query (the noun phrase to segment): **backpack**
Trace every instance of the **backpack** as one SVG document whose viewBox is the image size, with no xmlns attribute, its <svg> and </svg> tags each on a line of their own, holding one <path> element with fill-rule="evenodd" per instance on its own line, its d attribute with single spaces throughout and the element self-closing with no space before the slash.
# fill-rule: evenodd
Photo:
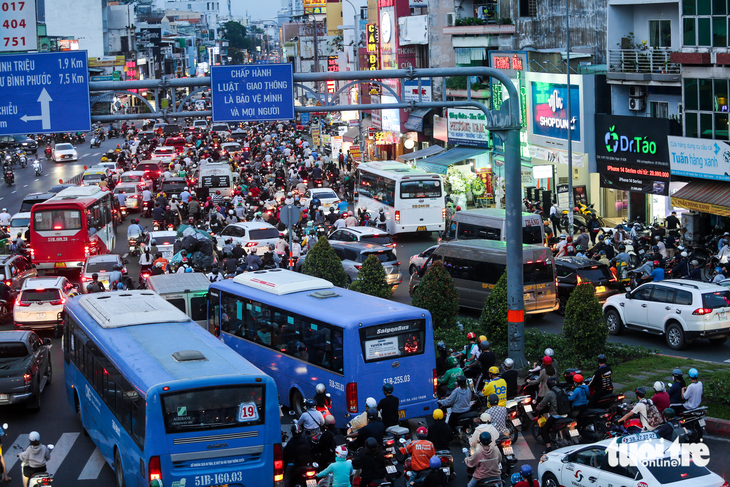
<svg viewBox="0 0 730 487">
<path fill-rule="evenodd" d="M 647 413 L 646 419 L 649 425 L 654 428 L 658 427 L 663 421 L 661 414 L 651 400 L 647 399 L 642 399 L 641 402 L 646 405 Z"/>
<path fill-rule="evenodd" d="M 556 387 L 552 390 L 556 393 L 556 404 L 555 408 L 558 415 L 562 415 L 569 414 L 571 410 L 571 405 L 568 394 L 561 388 Z"/>
</svg>

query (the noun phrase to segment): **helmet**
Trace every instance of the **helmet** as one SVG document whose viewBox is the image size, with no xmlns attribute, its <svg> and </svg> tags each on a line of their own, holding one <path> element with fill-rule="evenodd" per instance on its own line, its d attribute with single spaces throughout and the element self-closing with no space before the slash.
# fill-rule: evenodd
<svg viewBox="0 0 730 487">
<path fill-rule="evenodd" d="M 698 370 L 694 368 L 690 368 L 688 372 L 688 376 L 691 378 L 697 378 L 698 376 Z"/>
<path fill-rule="evenodd" d="M 495 374 L 495 375 L 499 374 L 499 369 L 497 368 L 499 367 L 493 366 L 489 368 L 488 371 L 491 374 Z"/>
<path fill-rule="evenodd" d="M 533 470 L 531 466 L 529 465 L 523 465 L 520 470 L 521 475 L 524 477 L 532 476 L 533 474 Z"/>
<path fill-rule="evenodd" d="M 437 344 L 437 350 L 441 351 L 445 351 L 446 350 L 446 346 L 444 342 L 443 341 L 439 341 Z"/>
<path fill-rule="evenodd" d="M 393 391 L 393 385 L 391 384 L 384 384 L 382 388 L 383 392 L 387 394 L 391 394 Z"/>
<path fill-rule="evenodd" d="M 582 375 L 580 374 L 575 374 L 573 377 L 573 381 L 577 384 L 578 384 L 582 383 L 584 379 Z"/>
<path fill-rule="evenodd" d="M 475 340 L 477 337 L 475 333 L 473 332 L 469 332 L 467 335 L 467 339 L 470 340 Z"/>
<path fill-rule="evenodd" d="M 715 271 L 718 273 L 722 273 L 723 271 L 724 270 L 720 267 L 716 267 Z"/>
<path fill-rule="evenodd" d="M 568 236 L 566 240 L 568 243 L 572 243 L 573 240 L 572 236 Z"/>
<path fill-rule="evenodd" d="M 40 440 L 40 434 L 36 431 L 32 431 L 29 435 L 28 439 L 29 439 L 30 442 L 39 442 Z"/>
<path fill-rule="evenodd" d="M 374 408 L 372 408 L 367 410 L 367 416 L 368 420 L 373 420 L 378 417 L 378 410 Z"/>
<path fill-rule="evenodd" d="M 440 457 L 439 457 L 435 455 L 430 458 L 429 463 L 430 468 L 435 470 L 441 468 L 442 463 Z"/>
<path fill-rule="evenodd" d="M 642 386 L 640 386 L 636 388 L 635 393 L 636 396 L 642 398 L 646 395 L 646 391 L 644 387 Z"/>
<path fill-rule="evenodd" d="M 487 446 L 492 442 L 492 437 L 490 433 L 486 431 L 485 431 L 481 433 L 479 437 L 479 441 L 482 445 Z"/>
<path fill-rule="evenodd" d="M 561 234 L 560 237 L 561 240 L 565 240 L 567 237 L 567 235 L 565 234 Z"/>
<path fill-rule="evenodd" d="M 435 409 L 432 416 L 434 420 L 441 420 L 444 418 L 444 414 L 442 410 L 440 409 Z"/>
<path fill-rule="evenodd" d="M 375 408 L 377 407 L 377 403 L 375 399 L 371 397 L 370 397 L 366 399 L 366 407 L 369 408 Z"/>
<path fill-rule="evenodd" d="M 305 405 L 307 409 L 317 408 L 316 407 L 316 401 L 313 399 L 308 399 L 305 401 Z"/>
<path fill-rule="evenodd" d="M 491 415 L 487 412 L 485 412 L 481 414 L 479 420 L 480 418 L 481 423 L 485 424 L 490 423 L 491 423 Z"/>
<path fill-rule="evenodd" d="M 326 386 L 323 384 L 322 383 L 318 383 L 315 388 L 316 393 L 318 394 L 322 394 L 326 392 Z"/>
<path fill-rule="evenodd" d="M 489 350 L 490 346 L 490 344 L 489 342 L 485 340 L 480 343 L 480 348 L 484 351 L 485 351 Z"/>
<path fill-rule="evenodd" d="M 343 445 L 339 445 L 338 447 L 337 445 L 335 452 L 337 457 L 344 459 L 347 457 L 348 453 L 348 449 Z"/>
<path fill-rule="evenodd" d="M 234 210 L 229 210 L 228 212 L 230 216 L 234 215 Z"/>
<path fill-rule="evenodd" d="M 544 351 L 544 355 L 548 357 L 553 357 L 554 355 L 554 350 L 551 348 L 546 348 Z"/>
<path fill-rule="evenodd" d="M 553 359 L 549 356 L 544 356 L 542 360 L 542 363 L 545 365 L 551 365 L 553 361 Z"/>
<path fill-rule="evenodd" d="M 685 251 L 683 251 L 680 253 L 681 257 L 685 257 L 685 259 L 688 255 L 689 254 Z"/>
<path fill-rule="evenodd" d="M 694 267 L 695 267 L 699 266 L 699 262 L 697 260 L 693 260 L 689 263 Z"/>
<path fill-rule="evenodd" d="M 659 251 L 659 247 L 656 245 L 652 247 L 652 249 L 654 252 L 658 252 Z"/>
<path fill-rule="evenodd" d="M 619 250 L 622 251 L 626 250 L 626 246 L 622 244 L 619 246 Z"/>
<path fill-rule="evenodd" d="M 679 369 L 673 369 L 672 374 L 673 376 L 677 377 L 681 377 L 683 374 L 681 370 Z"/>
<path fill-rule="evenodd" d="M 670 420 L 668 419 L 673 419 L 675 416 L 675 412 L 673 408 L 669 407 L 667 407 L 663 412 L 665 419 Z"/>
<path fill-rule="evenodd" d="M 512 369 L 514 365 L 514 360 L 510 358 L 506 358 L 503 363 L 504 368 L 507 369 Z"/>
<path fill-rule="evenodd" d="M 495 395 L 494 393 L 489 395 L 487 400 L 489 405 L 494 405 L 499 403 L 499 398 L 496 393 Z"/>
<path fill-rule="evenodd" d="M 484 335 L 480 335 L 478 338 L 478 342 L 481 344 L 483 342 L 487 341 L 487 337 Z"/>
<path fill-rule="evenodd" d="M 462 375 L 459 375 L 456 379 L 457 385 L 462 386 L 466 384 L 466 377 Z"/>
<path fill-rule="evenodd" d="M 333 415 L 329 414 L 327 414 L 324 419 L 325 419 L 325 425 L 333 425 L 337 422 L 336 421 Z"/>
<path fill-rule="evenodd" d="M 511 483 L 514 485 L 521 481 L 522 479 L 521 474 L 516 472 L 512 474 L 510 478 Z"/>
<path fill-rule="evenodd" d="M 371 437 L 366 440 L 365 445 L 368 450 L 374 450 L 378 448 L 378 443 L 376 439 Z"/>
<path fill-rule="evenodd" d="M 557 385 L 557 379 L 556 381 L 555 377 L 552 376 L 547 379 L 547 384 L 548 388 L 552 389 L 553 388 Z"/>
<path fill-rule="evenodd" d="M 603 354 L 599 354 L 597 357 L 597 361 L 600 363 L 605 363 L 607 360 L 606 356 Z"/>
<path fill-rule="evenodd" d="M 664 383 L 660 381 L 656 381 L 653 386 L 655 392 L 661 392 L 665 391 L 665 385 Z"/>
<path fill-rule="evenodd" d="M 457 365 L 458 363 L 457 359 L 455 357 L 451 356 L 449 357 L 448 357 L 446 362 L 449 367 L 453 367 Z"/>
<path fill-rule="evenodd" d="M 428 429 L 425 427 L 422 426 L 417 429 L 416 433 L 419 438 L 425 438 L 428 434 Z"/>
<path fill-rule="evenodd" d="M 661 263 L 657 260 L 655 260 L 654 262 L 653 260 L 653 265 L 654 267 L 658 267 L 660 264 Z"/>
</svg>

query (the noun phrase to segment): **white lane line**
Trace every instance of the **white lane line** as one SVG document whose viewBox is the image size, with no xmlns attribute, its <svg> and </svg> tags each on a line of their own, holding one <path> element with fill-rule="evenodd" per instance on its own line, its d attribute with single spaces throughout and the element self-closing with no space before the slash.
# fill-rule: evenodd
<svg viewBox="0 0 730 487">
<path fill-rule="evenodd" d="M 4 199 L 4 197 L 0 197 L 0 200 Z"/>
<path fill-rule="evenodd" d="M 730 359 L 726 360 L 723 362 L 727 363 L 730 363 Z"/>
<path fill-rule="evenodd" d="M 17 190 L 14 190 L 14 192 L 13 190 L 11 194 L 13 194 L 17 192 Z"/>
<path fill-rule="evenodd" d="M 48 471 L 51 475 L 55 474 L 58 469 L 70 451 L 73 445 L 80 434 L 81 433 L 76 432 L 74 433 L 63 433 L 61 437 L 55 446 L 52 452 L 51 457 L 46 466 Z"/>
<path fill-rule="evenodd" d="M 8 445 L 4 454 L 4 458 L 6 466 L 8 472 L 12 470 L 13 466 L 19 461 L 17 455 L 26 449 L 29 444 L 28 434 L 20 434 L 16 440 Z M 20 448 L 15 448 L 16 445 Z"/>
<path fill-rule="evenodd" d="M 83 480 L 96 479 L 99 475 L 106 462 L 103 456 L 98 448 L 96 448 L 87 462 L 77 480 Z"/>
<path fill-rule="evenodd" d="M 522 433 L 519 432 L 517 442 L 512 445 L 514 449 L 516 458 L 521 461 L 526 461 L 533 460 L 536 458 L 526 441 Z"/>
<path fill-rule="evenodd" d="M 24 184 L 24 187 L 28 187 L 27 183 L 25 186 Z"/>
</svg>

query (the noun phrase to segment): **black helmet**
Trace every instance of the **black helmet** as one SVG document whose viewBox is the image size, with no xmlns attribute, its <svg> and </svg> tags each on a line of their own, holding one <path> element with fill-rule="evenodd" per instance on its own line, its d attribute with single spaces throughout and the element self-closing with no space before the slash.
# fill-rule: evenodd
<svg viewBox="0 0 730 487">
<path fill-rule="evenodd" d="M 622 251 L 626 250 L 626 249 L 625 245 L 621 244 L 619 247 L 619 250 Z"/>
<path fill-rule="evenodd" d="M 490 343 L 487 341 L 482 341 L 480 344 L 481 349 L 484 351 L 486 351 L 490 349 Z"/>
<path fill-rule="evenodd" d="M 552 389 L 553 388 L 557 385 L 557 381 L 554 376 L 553 378 L 552 376 L 547 379 L 547 384 L 548 388 Z"/>
<path fill-rule="evenodd" d="M 316 407 L 316 401 L 313 399 L 308 399 L 305 401 L 305 405 L 307 409 L 311 409 Z"/>
<path fill-rule="evenodd" d="M 646 393 L 646 391 L 644 387 L 643 386 L 639 386 L 635 391 L 636 396 L 640 398 L 641 398 L 645 397 Z"/>
<path fill-rule="evenodd" d="M 367 414 L 368 421 L 369 420 L 373 420 L 376 418 L 378 418 L 378 410 L 373 408 L 374 409 L 368 409 L 366 414 Z"/>
<path fill-rule="evenodd" d="M 663 411 L 664 418 L 668 420 L 675 418 L 675 412 L 673 408 L 669 407 Z"/>
<path fill-rule="evenodd" d="M 378 448 L 378 442 L 373 437 L 369 437 L 365 442 L 365 447 L 369 450 L 374 450 Z"/>
<path fill-rule="evenodd" d="M 603 354 L 599 354 L 597 357 L 597 361 L 600 363 L 606 363 L 607 361 L 606 356 Z"/>
<path fill-rule="evenodd" d="M 392 384 L 384 384 L 382 390 L 383 388 L 383 392 L 387 394 L 391 394 L 392 393 L 394 389 Z"/>
<path fill-rule="evenodd" d="M 462 375 L 459 375 L 456 379 L 457 384 L 460 386 L 462 386 L 466 384 L 466 377 Z"/>
<path fill-rule="evenodd" d="M 488 404 L 491 406 L 495 405 L 499 403 L 499 399 L 498 395 L 493 393 L 488 396 Z"/>
<path fill-rule="evenodd" d="M 445 351 L 446 350 L 446 346 L 444 342 L 443 341 L 439 341 L 437 344 L 437 350 L 441 351 Z"/>
<path fill-rule="evenodd" d="M 492 442 L 492 436 L 489 432 L 485 431 L 481 433 L 479 437 L 479 441 L 482 445 L 487 446 Z"/>
</svg>

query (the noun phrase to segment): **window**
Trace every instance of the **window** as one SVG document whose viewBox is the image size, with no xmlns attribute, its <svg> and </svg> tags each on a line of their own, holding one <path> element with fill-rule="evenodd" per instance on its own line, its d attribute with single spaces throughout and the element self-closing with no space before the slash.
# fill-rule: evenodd
<svg viewBox="0 0 730 487">
<path fill-rule="evenodd" d="M 528 262 L 523 265 L 523 280 L 524 285 L 540 284 L 549 283 L 553 283 L 555 279 L 553 268 L 551 264 L 544 262 L 536 262 L 532 263 Z"/>
<path fill-rule="evenodd" d="M 81 213 L 77 210 L 46 210 L 35 213 L 33 229 L 37 231 L 70 230 L 78 230 L 82 228 L 81 221 Z"/>
<path fill-rule="evenodd" d="M 537 0 L 519 0 L 519 13 L 520 17 L 537 17 Z"/>
<path fill-rule="evenodd" d="M 167 301 L 174 306 L 184 313 L 186 313 L 185 304 L 185 299 L 183 298 L 177 298 L 175 299 L 168 299 Z"/>
<path fill-rule="evenodd" d="M 683 46 L 727 47 L 727 0 L 682 0 L 683 24 Z"/>
<path fill-rule="evenodd" d="M 654 118 L 669 118 L 669 106 L 668 102 L 649 101 L 649 105 L 650 111 L 650 116 Z"/>
<path fill-rule="evenodd" d="M 648 301 L 650 300 L 651 293 L 654 286 L 650 285 L 642 287 L 635 292 L 632 296 L 633 299 Z"/>
<path fill-rule="evenodd" d="M 222 293 L 221 327 L 222 331 L 288 355 L 305 362 L 321 367 L 339 374 L 343 374 L 343 332 L 341 328 L 306 317 L 302 315 L 248 299 L 227 293 Z"/>
<path fill-rule="evenodd" d="M 649 20 L 650 40 L 650 46 L 653 48 L 667 48 L 671 47 L 671 20 Z"/>
<path fill-rule="evenodd" d="M 373 199 L 389 206 L 394 206 L 395 190 L 395 181 L 384 177 L 363 171 L 359 173 L 357 188 L 358 193 L 362 196 Z"/>
<path fill-rule="evenodd" d="M 673 303 L 675 290 L 673 289 L 661 286 L 655 286 L 654 291 L 652 295 L 652 301 L 662 303 Z"/>
<path fill-rule="evenodd" d="M 465 240 L 472 239 L 500 240 L 501 236 L 501 229 L 499 228 L 488 227 L 460 222 L 458 222 L 457 238 Z"/>
<path fill-rule="evenodd" d="M 696 79 L 686 78 L 684 84 L 684 90 L 685 112 L 684 116 L 685 136 L 690 137 L 698 137 L 710 139 L 728 140 L 728 108 L 730 104 L 728 100 L 729 92 L 727 79 Z"/>
<path fill-rule="evenodd" d="M 436 198 L 441 197 L 441 182 L 438 180 L 413 180 L 400 183 L 400 191 L 402 200 L 403 199 Z"/>
<path fill-rule="evenodd" d="M 207 317 L 207 303 L 206 298 L 203 294 L 203 296 L 195 296 L 190 298 L 190 308 L 191 319 L 195 321 L 205 321 Z"/>
<path fill-rule="evenodd" d="M 717 291 L 719 292 L 708 293 L 702 294 L 703 304 L 703 308 L 717 309 L 721 308 L 730 307 L 730 291 Z"/>
<path fill-rule="evenodd" d="M 413 321 L 403 321 L 367 327 L 360 329 L 360 338 L 364 360 L 368 363 L 423 354 L 425 346 L 425 319 L 421 319 Z"/>
</svg>

